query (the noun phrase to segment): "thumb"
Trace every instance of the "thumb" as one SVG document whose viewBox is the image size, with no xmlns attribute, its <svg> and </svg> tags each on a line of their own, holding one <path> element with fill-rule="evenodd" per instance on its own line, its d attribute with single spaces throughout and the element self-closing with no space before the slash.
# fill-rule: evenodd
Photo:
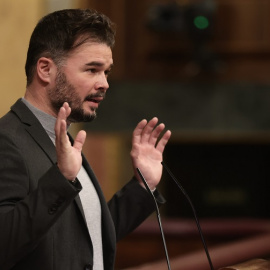
<svg viewBox="0 0 270 270">
<path fill-rule="evenodd" d="M 86 132 L 84 130 L 80 130 L 77 135 L 74 141 L 73 147 L 76 149 L 81 152 L 86 138 Z"/>
</svg>

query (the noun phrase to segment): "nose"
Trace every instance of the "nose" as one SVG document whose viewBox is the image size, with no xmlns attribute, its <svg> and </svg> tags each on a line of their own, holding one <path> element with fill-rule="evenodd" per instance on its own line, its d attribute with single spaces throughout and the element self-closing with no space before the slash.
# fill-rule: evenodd
<svg viewBox="0 0 270 270">
<path fill-rule="evenodd" d="M 95 88 L 96 90 L 105 91 L 103 92 L 107 91 L 108 87 L 109 89 L 109 82 L 108 84 L 107 76 L 105 74 L 101 74 L 98 78 L 98 79 L 95 84 Z"/>
</svg>

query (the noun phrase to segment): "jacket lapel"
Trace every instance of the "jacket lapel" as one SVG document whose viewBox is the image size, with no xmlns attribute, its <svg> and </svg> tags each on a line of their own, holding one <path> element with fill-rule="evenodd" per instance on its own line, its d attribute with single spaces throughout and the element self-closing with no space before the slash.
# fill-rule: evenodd
<svg viewBox="0 0 270 270">
<path fill-rule="evenodd" d="M 23 103 L 21 99 L 19 99 L 11 108 L 11 109 L 17 116 L 25 126 L 25 129 L 36 142 L 51 161 L 53 165 L 57 162 L 57 158 L 54 144 L 53 143 L 42 126 L 41 124 L 28 107 Z M 82 206 L 79 196 L 77 195 L 75 199 L 75 201 L 81 213 L 86 225 L 86 223 Z"/>
<path fill-rule="evenodd" d="M 54 164 L 57 161 L 55 147 L 44 129 L 41 124 L 28 107 L 19 99 L 10 109 L 14 112 L 24 125 L 26 130 L 41 148 L 43 151 Z"/>
</svg>

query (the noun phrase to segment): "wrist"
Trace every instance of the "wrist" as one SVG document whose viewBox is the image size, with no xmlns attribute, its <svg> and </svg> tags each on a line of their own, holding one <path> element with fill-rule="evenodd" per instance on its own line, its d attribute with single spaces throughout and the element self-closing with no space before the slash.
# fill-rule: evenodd
<svg viewBox="0 0 270 270">
<path fill-rule="evenodd" d="M 156 187 L 151 187 L 148 185 L 149 188 L 152 193 L 156 190 Z M 144 183 L 142 182 L 138 183 L 145 189 L 147 189 Z"/>
</svg>

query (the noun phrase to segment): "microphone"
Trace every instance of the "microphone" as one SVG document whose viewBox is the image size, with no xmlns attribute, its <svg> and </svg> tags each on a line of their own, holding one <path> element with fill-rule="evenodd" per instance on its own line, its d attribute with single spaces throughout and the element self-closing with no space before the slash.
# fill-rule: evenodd
<svg viewBox="0 0 270 270">
<path fill-rule="evenodd" d="M 161 162 L 161 163 L 171 178 L 182 192 L 188 201 L 192 209 L 196 223 L 205 251 L 209 264 L 211 270 L 215 270 L 214 269 L 206 243 L 204 239 L 200 224 L 197 216 L 196 211 L 190 198 L 183 187 L 182 186 L 167 166 L 164 162 Z"/>
<path fill-rule="evenodd" d="M 167 248 L 166 243 L 162 226 L 160 214 L 157 202 L 155 197 L 149 187 L 147 182 L 138 167 L 137 170 L 141 179 L 143 182 L 147 190 L 152 197 L 155 204 L 156 212 L 160 230 L 162 238 L 164 249 L 166 257 L 167 265 L 168 265 L 168 269 L 171 270 L 169 258 Z"/>
</svg>

